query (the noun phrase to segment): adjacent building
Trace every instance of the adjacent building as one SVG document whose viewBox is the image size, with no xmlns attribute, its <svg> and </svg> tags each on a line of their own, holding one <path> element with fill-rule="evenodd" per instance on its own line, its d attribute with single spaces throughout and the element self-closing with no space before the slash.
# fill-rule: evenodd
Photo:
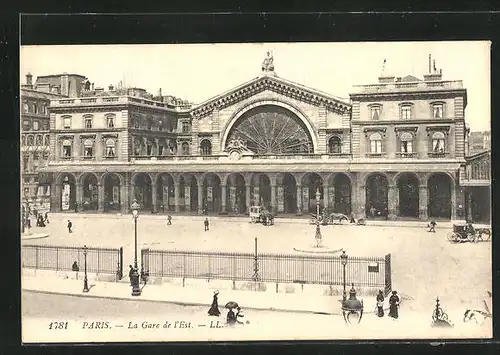
<svg viewBox="0 0 500 355">
<path fill-rule="evenodd" d="M 39 187 L 39 172 L 40 168 L 46 167 L 49 157 L 49 123 L 50 119 L 49 110 L 51 100 L 57 100 L 65 97 L 78 95 L 80 91 L 74 89 L 85 77 L 70 74 L 66 74 L 38 77 L 33 85 L 33 75 L 29 73 L 26 76 L 26 82 L 21 88 L 21 187 L 23 204 L 39 210 L 48 210 L 50 206 L 50 185 L 46 184 Z"/>
<path fill-rule="evenodd" d="M 133 199 L 137 199 L 144 210 L 155 212 L 200 213 L 205 209 L 213 213 L 242 213 L 254 205 L 263 205 L 277 213 L 300 215 L 315 211 L 316 193 L 320 193 L 320 205 L 331 212 L 352 213 L 358 217 L 397 219 L 465 219 L 465 188 L 460 185 L 460 176 L 465 174 L 466 130 L 464 113 L 467 103 L 467 93 L 461 81 L 443 81 L 442 72 L 434 68 L 421 79 L 413 76 L 398 77 L 387 75 L 380 77 L 377 84 L 355 86 L 349 102 L 277 76 L 271 59 L 266 58 L 259 76 L 200 104 L 193 105 L 170 96 L 152 95 L 140 89 L 110 87 L 106 90 L 86 86 L 78 98 L 53 98 L 50 108 L 50 160 L 44 170 L 50 183 L 51 209 L 55 211 L 86 210 L 127 212 Z"/>
</svg>

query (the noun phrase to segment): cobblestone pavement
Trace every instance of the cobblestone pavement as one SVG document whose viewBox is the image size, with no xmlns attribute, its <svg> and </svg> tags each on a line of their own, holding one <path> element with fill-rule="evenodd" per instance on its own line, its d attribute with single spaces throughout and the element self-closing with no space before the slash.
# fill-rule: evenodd
<svg viewBox="0 0 500 355">
<path fill-rule="evenodd" d="M 392 254 L 393 289 L 412 299 L 420 299 L 424 304 L 432 303 L 437 295 L 445 302 L 449 300 L 457 304 L 482 304 L 486 290 L 491 290 L 491 246 L 489 242 L 476 243 L 450 244 L 446 237 L 447 229 L 437 229 L 436 233 L 427 233 L 426 229 L 414 228 L 338 225 L 321 227 L 325 246 L 335 249 L 344 248 L 350 256 L 383 256 L 388 253 Z M 282 223 L 277 222 L 275 226 L 265 227 L 259 224 L 251 224 L 244 220 L 236 222 L 222 222 L 215 218 L 211 219 L 210 231 L 204 233 L 202 220 L 173 219 L 173 225 L 167 227 L 165 219 L 140 216 L 138 223 L 138 238 L 139 248 L 180 250 L 221 251 L 254 253 L 254 238 L 258 237 L 259 253 L 295 253 L 294 248 L 307 248 L 314 245 L 314 226 L 306 224 Z M 50 234 L 50 237 L 34 241 L 23 241 L 22 244 L 81 245 L 111 247 L 124 246 L 124 265 L 132 264 L 133 256 L 134 228 L 133 220 L 130 216 L 104 218 L 88 216 L 84 217 L 60 214 L 52 217 L 48 227 L 39 229 Z M 75 233 L 69 234 L 66 227 L 67 219 L 72 219 Z"/>
</svg>

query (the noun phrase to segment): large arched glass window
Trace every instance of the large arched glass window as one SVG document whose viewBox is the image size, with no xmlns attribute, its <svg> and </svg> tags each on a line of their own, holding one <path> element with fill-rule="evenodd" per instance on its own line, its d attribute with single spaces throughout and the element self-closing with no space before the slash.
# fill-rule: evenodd
<svg viewBox="0 0 500 355">
<path fill-rule="evenodd" d="M 432 151 L 435 153 L 444 153 L 445 151 L 445 136 L 443 132 L 435 132 L 432 136 Z"/>
<path fill-rule="evenodd" d="M 84 142 L 84 158 L 89 158 L 93 156 L 93 141 L 90 139 L 86 139 Z"/>
<path fill-rule="evenodd" d="M 64 140 L 62 146 L 63 159 L 64 158 L 70 158 L 72 155 L 72 142 L 69 140 Z"/>
<path fill-rule="evenodd" d="M 201 155 L 206 156 L 208 156 L 212 154 L 212 146 L 211 142 L 207 139 L 204 139 L 200 144 L 200 149 Z"/>
<path fill-rule="evenodd" d="M 370 137 L 370 153 L 374 154 L 378 154 L 382 153 L 382 138 L 381 134 L 377 132 L 378 133 L 373 133 Z"/>
<path fill-rule="evenodd" d="M 41 135 L 37 135 L 36 138 L 35 142 L 36 146 L 42 146 L 43 144 L 43 136 Z"/>
<path fill-rule="evenodd" d="M 111 158 L 115 157 L 116 153 L 115 148 L 115 140 L 113 139 L 107 139 L 105 143 L 106 147 L 106 157 Z"/>
<path fill-rule="evenodd" d="M 400 139 L 400 149 L 401 153 L 413 153 L 413 136 L 410 132 L 405 132 L 401 134 Z"/>
<path fill-rule="evenodd" d="M 335 136 L 334 136 L 329 139 L 328 147 L 329 149 L 329 154 L 340 154 L 341 152 L 341 140 L 339 137 Z"/>
</svg>

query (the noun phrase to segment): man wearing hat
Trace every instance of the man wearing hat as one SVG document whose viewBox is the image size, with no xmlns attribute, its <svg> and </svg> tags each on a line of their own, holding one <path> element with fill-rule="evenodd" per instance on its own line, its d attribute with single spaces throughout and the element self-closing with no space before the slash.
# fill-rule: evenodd
<svg viewBox="0 0 500 355">
<path fill-rule="evenodd" d="M 217 290 L 215 291 L 214 292 L 213 301 L 208 313 L 211 316 L 220 316 L 220 311 L 218 307 L 218 297 L 219 291 Z"/>
</svg>

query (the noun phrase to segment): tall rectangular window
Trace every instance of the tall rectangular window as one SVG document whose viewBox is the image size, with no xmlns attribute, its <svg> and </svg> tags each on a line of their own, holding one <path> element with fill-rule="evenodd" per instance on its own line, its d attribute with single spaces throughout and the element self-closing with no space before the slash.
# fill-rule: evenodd
<svg viewBox="0 0 500 355">
<path fill-rule="evenodd" d="M 182 133 L 189 133 L 189 123 L 187 122 L 182 122 Z"/>
<path fill-rule="evenodd" d="M 403 120 L 407 120 L 411 119 L 411 113 L 412 107 L 409 105 L 404 105 L 402 106 L 401 107 L 401 117 Z"/>
<path fill-rule="evenodd" d="M 85 120 L 85 128 L 87 129 L 91 129 L 92 127 L 92 117 L 86 117 Z"/>
<path fill-rule="evenodd" d="M 66 129 L 70 129 L 71 127 L 71 117 L 65 117 L 63 120 L 63 127 Z"/>
<path fill-rule="evenodd" d="M 112 116 L 108 116 L 107 119 L 107 127 L 110 128 L 114 128 L 115 126 L 114 117 Z"/>
<path fill-rule="evenodd" d="M 382 153 L 382 137 L 380 133 L 373 133 L 370 137 L 370 153 L 374 154 L 378 154 Z"/>
<path fill-rule="evenodd" d="M 444 118 L 443 117 L 443 105 L 441 104 L 434 104 L 433 107 L 433 118 L 438 119 Z"/>
<path fill-rule="evenodd" d="M 33 130 L 39 130 L 39 122 L 37 121 L 33 121 Z"/>
<path fill-rule="evenodd" d="M 376 106 L 371 108 L 371 119 L 374 120 L 379 120 L 380 116 L 380 107 Z"/>
</svg>

